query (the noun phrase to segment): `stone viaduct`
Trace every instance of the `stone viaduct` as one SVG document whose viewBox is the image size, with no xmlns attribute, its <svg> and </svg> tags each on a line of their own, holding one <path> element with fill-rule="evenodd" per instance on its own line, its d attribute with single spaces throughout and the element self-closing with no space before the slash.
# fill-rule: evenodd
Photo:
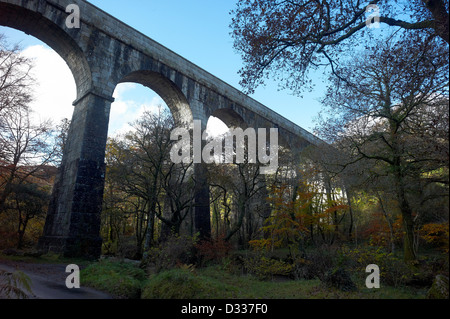
<svg viewBox="0 0 450 319">
<path fill-rule="evenodd" d="M 310 133 L 192 63 L 84 0 L 0 0 L 0 25 L 20 30 L 43 41 L 58 53 L 68 65 L 76 82 L 77 96 L 66 148 L 58 176 L 56 180 L 43 234 L 39 243 L 40 249 L 63 253 L 67 256 L 99 256 L 102 241 L 99 234 L 105 171 L 104 159 L 111 103 L 115 100 L 112 96 L 117 84 L 125 82 L 139 83 L 152 89 L 166 102 L 176 120 L 188 123 L 200 119 L 204 128 L 210 115 L 216 116 L 230 126 L 240 123 L 256 128 L 278 128 L 280 139 L 291 148 L 301 149 L 309 145 L 316 145 L 321 142 Z M 199 183 L 195 198 L 195 222 L 200 228 L 209 217 L 209 192 L 202 164 L 196 164 L 194 172 Z M 80 28 L 67 28 L 66 21 L 71 13 L 65 10 L 71 4 L 77 4 L 80 10 Z"/>
</svg>

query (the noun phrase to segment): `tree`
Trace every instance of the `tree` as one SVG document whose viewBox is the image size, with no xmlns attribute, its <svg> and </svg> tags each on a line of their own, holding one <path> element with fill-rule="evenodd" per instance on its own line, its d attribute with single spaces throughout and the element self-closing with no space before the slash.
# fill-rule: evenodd
<svg viewBox="0 0 450 319">
<path fill-rule="evenodd" d="M 0 33 L 0 121 L 5 114 L 18 108 L 28 107 L 32 99 L 32 88 L 35 82 L 30 73 L 33 65 L 31 60 L 21 55 L 19 46 L 15 45 L 11 47 L 7 42 L 5 36 Z"/>
<path fill-rule="evenodd" d="M 161 167 L 168 154 L 168 140 L 163 139 L 163 131 L 168 129 L 162 124 L 164 115 L 145 112 L 142 118 L 133 123 L 133 129 L 124 136 L 110 140 L 108 150 L 108 180 L 116 185 L 116 191 L 122 192 L 124 196 L 120 206 L 124 209 L 124 213 L 134 216 L 136 224 L 135 232 L 137 251 L 141 253 L 144 241 L 152 242 L 154 233 L 154 221 L 157 212 L 161 191 L 159 186 Z M 168 121 L 170 115 L 165 114 Z"/>
<path fill-rule="evenodd" d="M 165 164 L 161 175 L 160 186 L 163 191 L 164 201 L 164 206 L 162 210 L 160 204 L 156 214 L 163 223 L 163 228 L 165 231 L 161 235 L 166 238 L 171 235 L 180 235 L 181 227 L 187 216 L 193 212 L 195 192 L 195 186 L 196 182 L 193 175 L 194 164 L 192 162 L 188 163 L 179 163 L 181 164 L 169 163 Z M 191 234 L 193 235 L 193 230 L 191 230 Z"/>
<path fill-rule="evenodd" d="M 151 172 L 145 170 L 145 163 L 140 163 L 135 154 L 141 150 L 131 144 L 131 132 L 124 137 L 119 137 L 109 140 L 106 155 L 107 167 L 105 193 L 103 207 L 104 219 L 110 219 L 106 225 L 109 239 L 113 242 L 117 240 L 119 247 L 122 243 L 122 235 L 128 234 L 132 232 L 135 238 L 136 254 L 141 254 L 142 250 L 142 245 L 145 239 L 149 220 L 153 216 L 149 210 L 149 197 L 153 195 L 147 187 L 147 183 L 151 176 Z M 128 228 L 134 228 L 128 232 Z"/>
<path fill-rule="evenodd" d="M 29 180 L 31 176 L 38 175 L 42 168 L 54 160 L 55 152 L 55 146 L 52 140 L 53 129 L 50 121 L 34 124 L 30 107 L 35 80 L 29 75 L 33 65 L 31 60 L 21 55 L 19 45 L 10 47 L 4 36 L 0 34 L 0 214 L 5 211 L 5 206 L 8 196 L 12 193 L 14 185 L 20 185 Z"/>
<path fill-rule="evenodd" d="M 238 177 L 237 179 L 233 179 L 234 188 L 234 195 L 237 215 L 235 224 L 233 226 L 227 234 L 224 240 L 229 240 L 241 227 L 245 219 L 246 223 L 246 229 L 247 239 L 243 241 L 246 243 L 252 239 L 255 226 L 254 227 L 257 210 L 253 209 L 252 202 L 267 186 L 265 182 L 265 176 L 260 173 L 260 164 L 240 163 L 235 165 L 235 173 Z M 264 214 L 264 210 L 260 212 Z"/>
<path fill-rule="evenodd" d="M 364 160 L 370 167 L 366 176 L 371 176 L 384 181 L 385 189 L 394 193 L 403 219 L 405 235 L 404 246 L 405 260 L 413 260 L 417 257 L 413 246 L 414 240 L 413 199 L 423 191 L 425 183 L 447 185 L 447 191 L 440 196 L 448 196 L 448 136 L 442 128 L 449 125 L 442 121 L 448 118 L 448 109 L 442 107 L 448 103 L 448 48 L 436 44 L 437 38 L 430 37 L 419 42 L 412 43 L 407 41 L 399 42 L 388 40 L 385 45 L 381 45 L 340 67 L 338 71 L 341 76 L 331 78 L 332 83 L 324 100 L 326 107 L 328 118 L 322 120 L 318 132 L 346 156 L 336 167 L 340 166 L 342 170 Z"/>
<path fill-rule="evenodd" d="M 260 173 L 260 163 L 249 163 L 246 157 L 243 163 L 221 164 L 209 164 L 208 169 L 210 184 L 213 190 L 213 194 L 216 198 L 212 200 L 213 206 L 216 205 L 216 201 L 220 199 L 220 205 L 224 212 L 225 225 L 224 230 L 224 240 L 229 241 L 238 231 L 246 229 L 242 233 L 248 237 L 241 242 L 246 243 L 253 238 L 254 230 L 258 228 L 257 221 L 258 218 L 263 218 L 265 213 L 265 198 L 261 197 L 267 190 L 265 175 Z"/>
<path fill-rule="evenodd" d="M 32 176 L 37 175 L 43 167 L 53 162 L 56 152 L 56 148 L 53 142 L 53 129 L 50 121 L 46 121 L 38 124 L 33 124 L 31 116 L 31 110 L 23 105 L 14 110 L 5 113 L 0 123 L 0 214 L 4 211 L 7 198 L 11 194 L 13 185 L 19 185 L 25 182 Z"/>
<path fill-rule="evenodd" d="M 50 198 L 49 192 L 36 184 L 25 183 L 27 184 L 13 185 L 12 195 L 9 200 L 12 204 L 8 207 L 16 212 L 17 218 L 17 227 L 18 241 L 17 248 L 19 249 L 23 248 L 25 232 L 30 221 L 37 218 L 45 218 L 45 216 Z"/>
<path fill-rule="evenodd" d="M 376 5 L 379 13 L 379 22 L 396 30 L 401 29 L 399 40 L 425 38 L 432 34 L 440 39 L 433 45 L 448 46 L 449 40 L 449 4 L 448 0 L 415 0 L 411 1 L 375 0 L 368 2 L 353 0 L 338 1 L 274 0 L 239 0 L 236 9 L 231 12 L 233 16 L 231 26 L 235 49 L 242 54 L 244 65 L 240 72 L 242 77 L 241 84 L 248 93 L 252 93 L 270 75 L 274 75 L 284 87 L 299 93 L 309 84 L 308 73 L 323 66 L 330 66 L 334 73 L 342 57 L 349 57 L 358 52 L 354 49 L 363 46 L 369 48 L 381 39 L 372 38 L 366 27 L 370 19 L 365 15 L 369 5 Z"/>
<path fill-rule="evenodd" d="M 193 176 L 193 163 L 174 164 L 170 159 L 170 152 L 174 143 L 170 138 L 170 134 L 175 125 L 174 119 L 168 110 L 163 110 L 161 106 L 158 113 L 145 112 L 141 118 L 133 123 L 133 129 L 124 136 L 110 140 L 107 149 L 108 172 L 106 189 L 112 192 L 111 196 L 106 192 L 107 205 L 111 224 L 116 219 L 113 215 L 117 209 L 121 208 L 122 214 L 134 216 L 136 243 L 139 255 L 142 250 L 146 251 L 154 244 L 157 220 L 161 220 L 161 238 L 172 233 L 179 234 L 183 223 L 193 208 L 196 182 Z"/>
<path fill-rule="evenodd" d="M 322 172 L 318 170 L 316 165 L 305 159 L 300 165 L 294 178 L 297 182 L 293 185 L 285 182 L 273 183 L 268 197 L 272 208 L 271 213 L 265 220 L 262 230 L 264 234 L 263 238 L 251 241 L 252 246 L 269 250 L 280 247 L 287 247 L 294 260 L 299 252 L 306 256 L 305 245 L 308 241 L 313 244 L 323 243 L 331 246 L 338 237 L 339 227 L 349 208 L 346 204 L 346 199 L 331 183 L 327 184 Z M 319 234 L 321 238 L 314 238 L 315 234 Z"/>
<path fill-rule="evenodd" d="M 55 163 L 58 167 L 61 165 L 64 149 L 66 145 L 69 130 L 71 122 L 68 118 L 63 118 L 60 122 L 60 123 L 56 125 L 55 130 L 55 159 L 56 163 Z"/>
</svg>

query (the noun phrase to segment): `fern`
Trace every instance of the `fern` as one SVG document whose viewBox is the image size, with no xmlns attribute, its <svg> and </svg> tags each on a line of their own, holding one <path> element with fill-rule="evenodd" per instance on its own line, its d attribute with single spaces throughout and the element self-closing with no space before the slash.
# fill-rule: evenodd
<svg viewBox="0 0 450 319">
<path fill-rule="evenodd" d="M 0 298 L 15 299 L 28 299 L 28 293 L 32 293 L 31 286 L 31 280 L 24 272 L 18 271 L 11 273 L 0 269 Z"/>
</svg>

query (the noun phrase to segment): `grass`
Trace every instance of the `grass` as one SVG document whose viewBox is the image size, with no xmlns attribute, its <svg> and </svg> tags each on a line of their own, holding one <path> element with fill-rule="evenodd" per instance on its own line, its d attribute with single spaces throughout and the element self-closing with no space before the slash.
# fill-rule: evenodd
<svg viewBox="0 0 450 319">
<path fill-rule="evenodd" d="M 67 258 L 57 254 L 49 252 L 49 253 L 42 255 L 38 257 L 25 254 L 11 255 L 6 255 L 0 252 L 0 260 L 7 260 L 11 261 L 27 263 L 44 264 L 76 264 L 82 267 L 89 264 L 87 260 L 80 258 Z"/>
<path fill-rule="evenodd" d="M 228 283 L 223 282 L 211 277 L 203 275 L 203 274 L 184 269 L 173 269 L 151 276 L 148 282 L 144 287 L 142 295 L 142 299 L 222 299 L 237 298 L 239 295 L 239 290 Z"/>
<path fill-rule="evenodd" d="M 354 292 L 344 292 L 337 289 L 325 287 L 318 279 L 304 280 L 263 281 L 251 275 L 232 274 L 218 265 L 197 269 L 178 268 L 165 271 L 147 277 L 144 271 L 135 265 L 116 261 L 100 261 L 84 269 L 81 274 L 82 284 L 107 292 L 120 298 L 165 299 L 422 299 L 426 297 L 426 290 L 407 287 L 400 287 L 396 288 L 382 285 L 380 289 L 367 289 L 364 282 L 357 283 L 358 290 Z"/>
<path fill-rule="evenodd" d="M 214 279 L 220 282 L 225 282 L 229 285 L 233 286 L 239 293 L 237 298 L 252 299 L 412 299 L 425 297 L 426 291 L 418 291 L 414 289 L 395 288 L 387 286 L 379 289 L 367 289 L 364 282 L 358 285 L 358 291 L 354 292 L 344 292 L 339 290 L 326 287 L 318 279 L 308 280 L 262 281 L 250 275 L 235 275 L 231 274 L 217 266 L 212 266 L 207 268 L 199 270 L 199 273 L 206 277 Z"/>
<path fill-rule="evenodd" d="M 138 299 L 140 298 L 142 286 L 146 283 L 147 277 L 146 272 L 133 264 L 122 261 L 101 260 L 101 261 L 91 264 L 81 271 L 80 275 L 81 285 L 89 286 L 96 289 L 109 293 L 117 298 L 126 299 Z"/>
<path fill-rule="evenodd" d="M 353 279 L 358 289 L 353 292 L 344 292 L 337 289 L 326 287 L 319 279 L 305 280 L 290 280 L 286 279 L 262 280 L 252 275 L 232 271 L 224 265 L 214 265 L 196 269 L 192 267 L 184 267 L 163 271 L 157 274 L 148 274 L 136 264 L 112 259 L 95 262 L 75 261 L 81 266 L 81 284 L 100 290 L 122 299 L 262 299 L 422 299 L 426 298 L 427 288 L 418 289 L 404 286 L 396 287 L 387 286 L 381 282 L 381 289 L 369 289 L 365 287 L 364 276 L 354 277 Z M 74 260 L 62 259 L 55 255 L 49 255 L 37 258 L 20 256 L 6 256 L 1 258 L 32 263 L 74 263 Z"/>
</svg>

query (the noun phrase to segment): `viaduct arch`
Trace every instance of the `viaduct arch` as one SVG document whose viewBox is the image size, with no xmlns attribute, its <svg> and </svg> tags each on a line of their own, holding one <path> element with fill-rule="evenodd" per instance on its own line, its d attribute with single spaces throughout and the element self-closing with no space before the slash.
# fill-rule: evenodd
<svg viewBox="0 0 450 319">
<path fill-rule="evenodd" d="M 211 114 L 232 125 L 243 120 L 249 126 L 256 128 L 278 128 L 280 137 L 292 149 L 302 149 L 310 145 L 323 143 L 310 133 L 192 63 L 98 8 L 84 0 L 0 0 L 0 25 L 11 27 L 25 32 L 45 42 L 63 58 L 71 70 L 77 86 L 77 98 L 73 103 L 74 111 L 61 166 L 55 183 L 43 234 L 39 242 L 40 248 L 46 251 L 54 251 L 69 256 L 99 257 L 101 249 L 101 239 L 99 235 L 105 171 L 104 159 L 111 103 L 115 100 L 111 97 L 117 84 L 123 82 L 136 82 L 148 87 L 160 95 L 171 110 L 175 119 L 185 123 L 200 119 L 204 130 Z M 201 228 L 209 223 L 209 194 L 204 164 L 196 164 L 194 173 L 198 182 L 195 199 L 195 225 L 199 231 L 208 231 Z M 69 4 L 76 4 L 80 9 L 80 28 L 68 28 L 65 23 L 69 15 L 65 10 Z"/>
</svg>

